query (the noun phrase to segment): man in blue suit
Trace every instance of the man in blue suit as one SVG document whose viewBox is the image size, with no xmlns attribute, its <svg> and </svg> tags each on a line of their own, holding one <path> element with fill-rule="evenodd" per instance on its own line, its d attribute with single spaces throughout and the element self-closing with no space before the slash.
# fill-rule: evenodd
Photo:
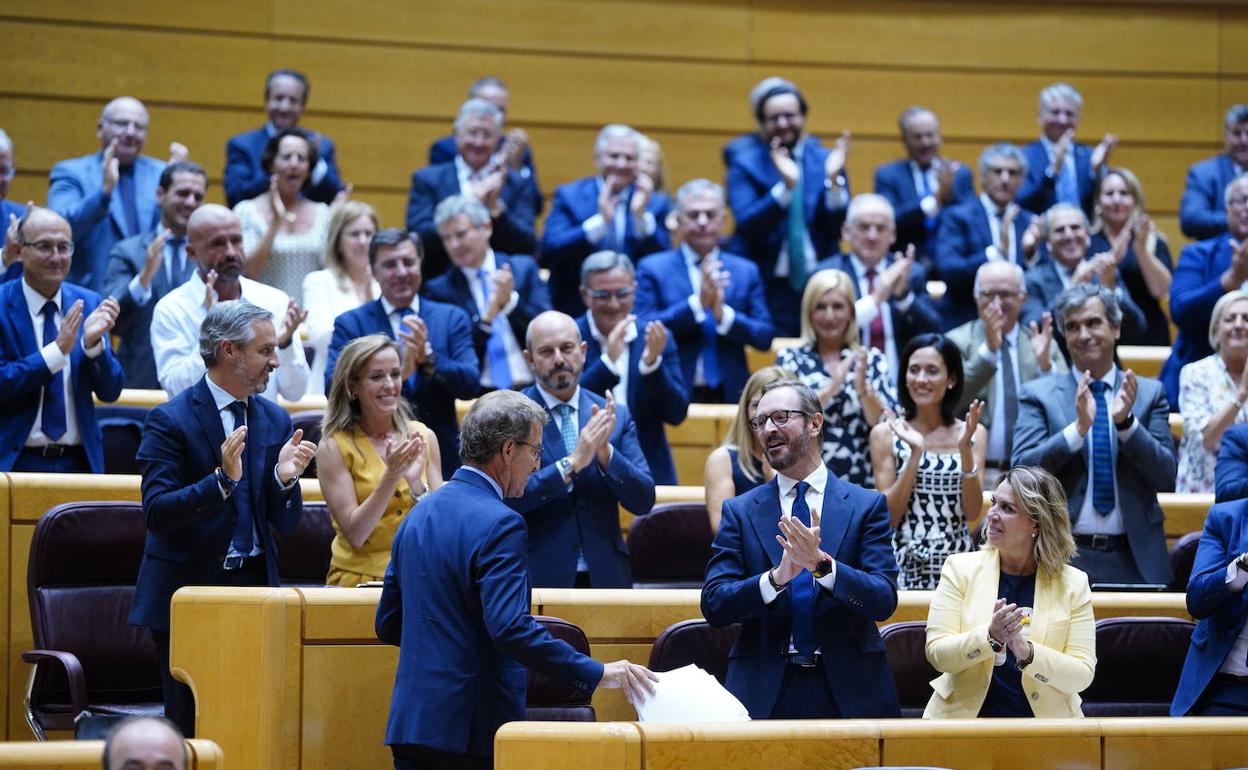
<svg viewBox="0 0 1248 770">
<path fill-rule="evenodd" d="M 52 210 L 32 206 L 18 224 L 17 235 L 24 270 L 21 279 L 0 284 L 0 438 L 0 471 L 104 473 L 102 434 L 96 421 L 93 395 L 106 402 L 116 401 L 123 386 L 123 372 L 109 345 L 108 334 L 119 312 L 115 299 L 101 300 L 96 293 L 66 281 L 74 248 L 69 224 Z"/>
<path fill-rule="evenodd" d="M 1248 498 L 1248 425 L 1238 424 L 1227 429 L 1223 436 L 1217 458 L 1215 469 L 1215 500 L 1220 503 Z"/>
<path fill-rule="evenodd" d="M 155 227 L 160 216 L 154 195 L 165 163 L 141 154 L 149 125 L 148 113 L 142 102 L 130 97 L 118 97 L 105 106 L 97 127 L 100 152 L 59 162 L 50 170 L 48 206 L 68 221 L 74 233 L 75 253 L 69 276 L 70 281 L 98 292 L 104 291 L 109 257 L 113 246 L 120 240 L 140 234 Z M 171 160 L 184 160 L 187 153 L 185 146 L 175 143 L 171 147 Z"/>
<path fill-rule="evenodd" d="M 607 250 L 626 254 L 636 263 L 645 255 L 668 248 L 669 240 L 665 224 L 670 202 L 665 194 L 654 192 L 654 180 L 637 169 L 642 136 L 628 125 L 612 124 L 601 129 L 595 142 L 594 162 L 599 174 L 563 185 L 556 190 L 550 214 L 546 221 L 541 248 L 541 262 L 550 272 L 549 281 L 554 309 L 572 316 L 580 315 L 583 306 L 579 292 L 580 267 L 585 258 L 598 251 Z"/>
<path fill-rule="evenodd" d="M 396 228 L 385 228 L 374 235 L 369 248 L 370 264 L 383 296 L 336 317 L 327 359 L 325 390 L 329 392 L 336 361 L 343 347 L 357 337 L 380 332 L 399 342 L 402 352 L 403 395 L 412 405 L 418 416 L 438 437 L 444 471 L 449 474 L 458 464 L 458 433 L 454 399 L 469 399 L 478 395 L 480 372 L 478 359 L 474 351 L 470 322 L 467 314 L 456 306 L 418 297 L 422 281 L 420 239 L 415 234 Z"/>
<path fill-rule="evenodd" d="M 745 360 L 745 345 L 768 351 L 775 333 L 757 265 L 746 259 L 720 250 L 719 245 L 724 223 L 725 208 L 722 188 L 706 179 L 689 181 L 677 191 L 678 226 L 682 242 L 678 249 L 653 255 L 640 262 L 638 274 L 637 309 L 639 316 L 659 319 L 675 336 L 685 379 L 695 402 L 736 403 L 750 373 Z"/>
<path fill-rule="evenodd" d="M 24 215 L 26 207 L 8 199 L 9 184 L 15 175 L 16 169 L 14 158 L 14 148 L 11 138 L 4 130 L 0 128 L 0 227 L 7 232 L 16 219 L 20 219 Z M 4 262 L 6 267 L 10 261 L 7 254 Z"/>
<path fill-rule="evenodd" d="M 675 468 L 664 425 L 678 425 L 686 419 L 690 396 L 675 342 L 660 320 L 639 320 L 633 313 L 637 284 L 633 265 L 627 256 L 614 252 L 599 252 L 586 259 L 582 266 L 582 294 L 588 312 L 577 319 L 578 330 L 587 347 L 587 361 L 580 379 L 581 385 L 595 394 L 605 396 L 609 391 L 617 403 L 626 404 L 635 421 L 640 445 L 655 484 L 674 485 L 678 483 Z"/>
<path fill-rule="evenodd" d="M 938 117 L 930 109 L 914 106 L 903 112 L 898 120 L 902 140 L 909 157 L 879 166 L 875 172 L 874 191 L 889 200 L 895 211 L 897 238 L 894 248 L 902 250 L 912 244 L 921 263 L 929 267 L 932 262 L 932 243 L 941 214 L 948 207 L 975 199 L 975 191 L 970 170 L 955 161 L 939 156 L 943 141 Z"/>
<path fill-rule="evenodd" d="M 1224 190 L 1234 178 L 1248 171 L 1248 104 L 1237 104 L 1228 109 L 1225 119 L 1225 153 L 1199 161 L 1190 167 L 1180 205 L 1180 227 L 1185 236 L 1195 239 L 1207 239 L 1226 233 L 1226 220 Z"/>
<path fill-rule="evenodd" d="M 304 73 L 289 69 L 278 69 L 269 74 L 264 88 L 268 120 L 264 126 L 232 137 L 227 141 L 224 183 L 227 202 L 230 207 L 266 192 L 270 186 L 270 174 L 263 170 L 262 157 L 267 142 L 280 131 L 298 126 L 310 93 L 310 85 Z M 344 187 L 339 175 L 333 141 L 322 134 L 314 134 L 318 142 L 318 162 L 311 170 L 308 186 L 303 193 L 310 199 L 329 204 Z"/>
<path fill-rule="evenodd" d="M 619 528 L 619 505 L 636 515 L 648 513 L 655 500 L 654 484 L 638 442 L 636 427 L 625 404 L 617 404 L 610 392 L 604 399 L 579 386 L 587 348 L 572 317 L 551 310 L 535 318 L 529 327 L 525 355 L 537 382 L 522 392 L 552 415 L 542 435 L 541 468 L 529 479 L 523 496 L 509 503 L 527 520 L 531 579 L 536 587 L 629 588 L 632 584 L 629 556 Z"/>
<path fill-rule="evenodd" d="M 177 589 L 191 585 L 278 585 L 276 547 L 271 527 L 283 531 L 295 528 L 302 513 L 299 477 L 315 454 L 315 445 L 293 429 L 288 414 L 273 402 L 259 396 L 277 365 L 277 340 L 271 313 L 243 300 L 217 302 L 208 311 L 201 327 L 200 347 L 208 372 L 198 383 L 150 412 L 137 456 L 142 476 L 142 504 L 148 527 L 129 623 L 149 628 L 157 649 L 167 716 L 190 738 L 194 735 L 194 699 L 189 687 L 173 678 L 169 666 L 170 599 Z"/>
<path fill-rule="evenodd" d="M 893 678 L 876 624 L 891 616 L 897 604 L 897 564 L 892 552 L 887 504 L 883 495 L 851 485 L 829 474 L 821 456 L 822 413 L 817 394 L 798 382 L 782 381 L 766 385 L 751 426 L 763 445 L 768 464 L 778 472 L 773 480 L 724 503 L 722 522 L 713 544 L 701 600 L 702 615 L 715 627 L 741 623 L 740 635 L 730 655 L 726 685 L 756 719 L 883 718 L 900 716 Z"/>
<path fill-rule="evenodd" d="M 472 327 L 473 348 L 482 365 L 480 379 L 482 387 L 488 389 L 520 388 L 531 383 L 532 377 L 521 351 L 529 321 L 551 307 L 548 289 L 538 272 L 536 261 L 528 255 L 510 255 L 495 251 L 489 246 L 492 227 L 491 216 L 485 205 L 473 196 L 455 194 L 438 203 L 435 218 L 439 239 L 454 265 L 450 270 L 425 284 L 425 293 L 430 299 L 460 307 L 467 313 Z"/>
<path fill-rule="evenodd" d="M 116 298 L 121 306 L 114 333 L 120 338 L 118 357 L 125 372 L 125 384 L 127 388 L 160 389 L 155 359 L 152 351 L 151 330 L 153 311 L 161 298 L 187 280 L 196 269 L 195 261 L 188 256 L 186 249 L 188 219 L 203 202 L 208 181 L 206 171 L 198 164 L 186 160 L 169 164 L 162 173 L 155 196 L 162 216 L 157 228 L 119 242 L 111 254 L 106 284 L 109 296 Z"/>
<path fill-rule="evenodd" d="M 406 517 L 396 533 L 374 622 L 379 640 L 401 648 L 384 742 L 391 746 L 396 770 L 487 770 L 492 767 L 494 734 L 503 723 L 524 719 L 527 667 L 588 693 L 597 687 L 624 688 L 627 700 L 636 703 L 653 689 L 654 675 L 645 667 L 622 660 L 602 665 L 555 638 L 530 616 L 530 572 L 524 520 L 503 501 L 524 494 L 528 479 L 539 461 L 546 411 L 522 394 L 497 390 L 479 398 L 464 419 L 461 447 L 462 465 L 443 487 L 424 498 Z"/>
<path fill-rule="evenodd" d="M 799 305 L 805 282 L 821 255 L 835 254 L 850 197 L 845 167 L 849 140 L 848 131 L 839 138 L 831 152 L 806 131 L 807 102 L 794 84 L 779 78 L 767 78 L 752 91 L 750 100 L 760 132 L 748 139 L 735 140 L 725 152 L 727 197 L 737 225 L 732 250 L 755 262 L 764 280 L 767 303 L 778 336 L 798 336 L 800 330 Z M 794 252 L 800 252 L 801 258 L 793 259 Z"/>
<path fill-rule="evenodd" d="M 1095 186 L 1107 166 L 1110 153 L 1117 142 L 1117 136 L 1108 133 L 1095 148 L 1075 142 L 1074 135 L 1080 119 L 1083 102 L 1082 94 L 1070 84 L 1058 82 L 1042 90 L 1039 97 L 1039 122 L 1042 129 L 1042 137 L 1022 148 L 1029 164 L 1027 175 L 1018 193 L 1017 203 L 1034 213 L 1040 214 L 1056 203 L 1066 203 L 1080 207 L 1090 217 L 1093 212 Z"/>
<path fill-rule="evenodd" d="M 537 246 L 535 221 L 538 207 L 538 193 L 534 180 L 513 170 L 506 159 L 495 152 L 503 132 L 503 113 L 494 105 L 482 98 L 473 98 L 462 104 L 455 122 L 456 156 L 451 161 L 427 167 L 412 174 L 406 224 L 409 230 L 420 233 L 426 252 L 424 268 L 428 278 L 439 277 L 448 268 L 448 256 L 439 237 L 435 214 L 438 204 L 450 196 L 463 194 L 475 197 L 485 205 L 491 217 L 490 246 L 503 253 L 534 254 Z"/>
</svg>

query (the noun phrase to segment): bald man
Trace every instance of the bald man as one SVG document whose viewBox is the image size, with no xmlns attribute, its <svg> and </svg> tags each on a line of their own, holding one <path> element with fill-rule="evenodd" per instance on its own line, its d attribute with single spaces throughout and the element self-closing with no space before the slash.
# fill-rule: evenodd
<svg viewBox="0 0 1248 770">
<path fill-rule="evenodd" d="M 113 728 L 106 740 L 102 760 L 102 770 L 186 770 L 189 764 L 183 736 L 174 725 L 165 719 L 150 717 L 132 717 L 122 721 Z"/>
</svg>

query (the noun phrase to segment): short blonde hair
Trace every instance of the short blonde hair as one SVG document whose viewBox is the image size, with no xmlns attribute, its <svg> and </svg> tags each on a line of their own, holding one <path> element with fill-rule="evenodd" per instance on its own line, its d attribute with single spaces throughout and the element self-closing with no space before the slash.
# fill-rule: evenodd
<svg viewBox="0 0 1248 770">
<path fill-rule="evenodd" d="M 793 373 L 779 366 L 768 366 L 757 371 L 748 379 L 739 398 L 737 411 L 723 445 L 738 448 L 738 462 L 745 476 L 756 483 L 763 480 L 762 468 L 753 453 L 759 448 L 757 437 L 748 425 L 749 413 L 749 402 L 763 392 L 764 387 L 774 382 L 797 379 Z"/>
<path fill-rule="evenodd" d="M 1058 575 L 1077 551 L 1071 529 L 1070 515 L 1065 493 L 1059 481 L 1049 472 L 1038 466 L 1017 466 L 1008 470 L 1001 476 L 998 485 L 1010 483 L 1019 507 L 1037 526 L 1037 533 L 1033 546 L 1033 553 L 1039 568 L 1051 575 Z"/>
<path fill-rule="evenodd" d="M 333 434 L 351 430 L 357 425 L 361 415 L 359 400 L 352 397 L 351 386 L 358 381 L 372 357 L 383 350 L 390 349 L 401 355 L 398 345 L 385 334 L 373 334 L 354 339 L 344 347 L 336 361 L 327 398 L 327 407 L 322 423 L 323 440 L 328 440 Z M 415 419 L 412 410 L 405 398 L 401 397 L 393 417 L 393 427 L 404 440 L 411 432 L 410 422 Z"/>
<path fill-rule="evenodd" d="M 1248 298 L 1248 291 L 1241 289 L 1236 289 L 1221 296 L 1214 306 L 1208 331 L 1208 338 L 1211 347 L 1215 352 L 1219 352 L 1219 345 L 1217 331 L 1223 315 L 1228 307 L 1236 301 Z"/>
<path fill-rule="evenodd" d="M 854 311 L 856 293 L 852 278 L 845 272 L 834 269 L 824 269 L 816 272 L 809 277 L 802 296 L 801 305 L 801 338 L 806 344 L 814 345 L 817 341 L 811 318 L 820 299 L 829 291 L 837 291 L 848 303 L 851 315 L 841 343 L 844 347 L 852 349 L 859 346 L 859 332 Z"/>
</svg>

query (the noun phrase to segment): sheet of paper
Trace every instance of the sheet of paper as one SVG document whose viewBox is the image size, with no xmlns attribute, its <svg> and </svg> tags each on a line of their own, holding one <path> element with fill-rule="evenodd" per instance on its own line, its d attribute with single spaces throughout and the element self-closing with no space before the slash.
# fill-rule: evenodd
<svg viewBox="0 0 1248 770">
<path fill-rule="evenodd" d="M 749 721 L 750 717 L 745 707 L 710 674 L 692 664 L 676 670 L 658 673 L 659 680 L 655 685 L 655 693 L 636 708 L 641 722 L 710 722 Z"/>
</svg>

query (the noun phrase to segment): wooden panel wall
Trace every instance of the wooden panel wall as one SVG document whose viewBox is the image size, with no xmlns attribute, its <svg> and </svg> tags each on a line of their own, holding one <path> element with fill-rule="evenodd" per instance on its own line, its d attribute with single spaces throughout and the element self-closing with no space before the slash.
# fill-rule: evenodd
<svg viewBox="0 0 1248 770">
<path fill-rule="evenodd" d="M 9 0 L 0 11 L 0 33 L 6 41 L 5 76 L 0 89 L 0 123 L 16 141 L 19 173 L 9 197 L 42 201 L 51 164 L 95 149 L 94 123 L 105 100 L 128 93 L 147 101 L 152 113 L 148 152 L 159 157 L 172 139 L 184 142 L 213 175 L 209 198 L 220 201 L 225 139 L 263 121 L 261 90 L 265 73 L 278 65 L 303 69 L 314 84 L 305 123 L 336 138 L 344 177 L 394 225 L 402 221 L 410 172 L 424 165 L 428 143 L 446 132 L 469 82 L 483 74 L 501 75 L 512 88 L 511 123 L 530 130 L 545 189 L 589 173 L 593 135 L 605 122 L 630 122 L 664 145 L 669 184 L 700 176 L 722 179 L 719 149 L 731 136 L 753 129 L 745 95 L 758 78 L 777 73 L 794 79 L 809 96 L 811 129 L 828 136 L 848 127 L 855 135 L 849 167 L 856 190 L 869 188 L 873 167 L 899 155 L 895 116 L 912 102 L 928 105 L 942 115 L 949 155 L 969 164 L 992 139 L 1029 140 L 1037 134 L 1035 98 L 1040 87 L 1059 78 L 1074 82 L 1087 97 L 1080 136 L 1090 143 L 1109 130 L 1122 137 L 1114 160 L 1139 172 L 1158 222 L 1177 241 L 1176 210 L 1187 164 L 1219 150 L 1221 114 L 1229 104 L 1248 100 L 1248 63 L 1239 55 L 1248 36 L 1248 11 L 1227 3 L 1077 2 L 1043 4 L 890 0 L 868 4 L 837 0 L 377 0 L 348 5 L 330 0 L 230 0 L 172 5 L 141 0 Z"/>
</svg>

